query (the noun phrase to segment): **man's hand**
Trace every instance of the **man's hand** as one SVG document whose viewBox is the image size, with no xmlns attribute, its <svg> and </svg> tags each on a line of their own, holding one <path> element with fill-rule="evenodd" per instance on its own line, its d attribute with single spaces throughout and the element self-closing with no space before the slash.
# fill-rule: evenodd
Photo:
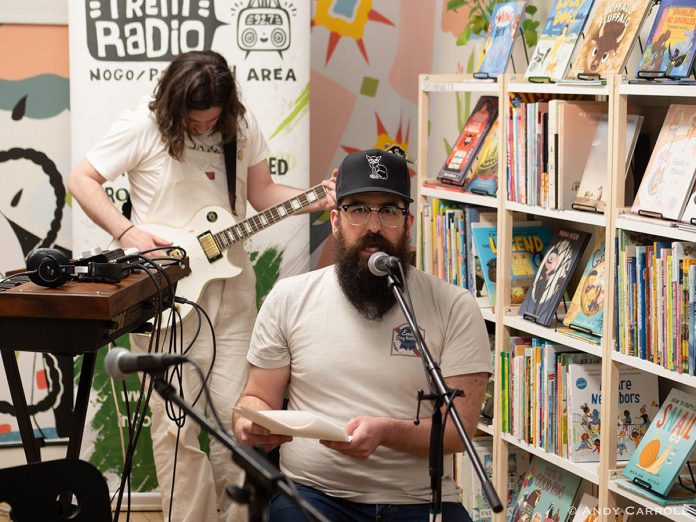
<svg viewBox="0 0 696 522">
<path fill-rule="evenodd" d="M 122 248 L 137 248 L 141 253 L 154 248 L 172 246 L 172 242 L 148 232 L 136 226 L 133 226 L 124 233 L 120 239 L 119 242 Z M 161 255 L 161 253 L 154 252 L 149 256 L 156 256 Z"/>
<path fill-rule="evenodd" d="M 351 442 L 341 442 L 321 440 L 320 442 L 327 447 L 346 455 L 359 460 L 366 460 L 383 441 L 385 432 L 391 419 L 380 417 L 359 416 L 348 421 L 345 426 L 346 432 L 352 436 Z"/>
<path fill-rule="evenodd" d="M 321 185 L 324 186 L 327 191 L 327 197 L 320 201 L 321 209 L 325 211 L 330 211 L 336 208 L 337 205 L 336 192 L 335 193 L 336 185 L 337 169 L 333 169 L 332 174 L 330 179 L 322 181 Z"/>
<path fill-rule="evenodd" d="M 269 430 L 241 416 L 235 415 L 234 428 L 234 433 L 238 442 L 247 445 L 260 446 L 268 453 L 280 444 L 292 441 L 292 437 L 283 435 L 272 435 Z"/>
</svg>

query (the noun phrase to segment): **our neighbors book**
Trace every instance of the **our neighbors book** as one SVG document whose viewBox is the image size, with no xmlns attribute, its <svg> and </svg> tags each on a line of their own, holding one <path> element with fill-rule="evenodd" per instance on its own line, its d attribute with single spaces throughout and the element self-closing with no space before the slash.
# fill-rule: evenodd
<svg viewBox="0 0 696 522">
<path fill-rule="evenodd" d="M 544 78 L 554 82 L 563 78 L 566 69 L 570 61 L 574 48 L 579 36 L 582 31 L 594 0 L 579 0 L 571 2 L 564 0 L 555 0 L 538 41 L 525 73 L 525 78 Z"/>
<path fill-rule="evenodd" d="M 498 114 L 498 101 L 496 97 L 490 96 L 482 96 L 478 101 L 461 131 L 448 157 L 437 176 L 437 180 L 447 183 L 462 186 L 481 146 Z"/>
<path fill-rule="evenodd" d="M 623 476 L 632 481 L 636 485 L 658 496 L 667 497 L 696 443 L 696 397 L 673 387 L 659 410 L 623 472 Z"/>
<path fill-rule="evenodd" d="M 680 220 L 692 189 L 696 167 L 694 160 L 696 153 L 696 106 L 673 104 L 668 110 L 644 175 L 632 206 L 631 212 L 658 216 L 670 220 Z"/>
<path fill-rule="evenodd" d="M 565 227 L 560 228 L 552 240 L 546 252 L 532 284 L 519 310 L 519 314 L 527 319 L 548 327 L 553 320 L 557 307 L 576 268 L 581 256 L 590 237 L 590 233 Z"/>
<path fill-rule="evenodd" d="M 600 446 L 601 381 L 601 364 L 569 364 L 567 379 L 569 443 L 568 454 L 572 462 L 598 462 L 601 450 Z M 616 385 L 618 389 L 619 416 L 617 420 L 616 459 L 620 461 L 629 460 L 632 456 L 658 410 L 659 401 L 657 376 L 634 368 L 621 367 Z"/>
<path fill-rule="evenodd" d="M 624 65 L 648 11 L 651 0 L 596 0 L 593 12 L 593 16 L 580 49 L 573 60 L 573 64 L 567 76 L 568 79 L 578 79 L 607 78 L 608 74 L 619 74 Z"/>
<path fill-rule="evenodd" d="M 693 62 L 696 51 L 696 0 L 662 0 L 660 4 L 647 40 L 647 44 L 635 76 L 642 77 L 658 77 L 683 78 L 691 75 Z"/>
<path fill-rule="evenodd" d="M 491 14 L 489 28 L 479 60 L 476 75 L 487 77 L 495 77 L 505 72 L 520 24 L 523 18 L 526 1 L 517 1 L 515 2 L 503 2 L 495 5 Z"/>
</svg>

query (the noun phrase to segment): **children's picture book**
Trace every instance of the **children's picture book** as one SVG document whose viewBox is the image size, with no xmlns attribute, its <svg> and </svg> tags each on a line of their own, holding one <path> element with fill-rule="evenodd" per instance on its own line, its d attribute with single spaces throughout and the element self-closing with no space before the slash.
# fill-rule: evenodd
<svg viewBox="0 0 696 522">
<path fill-rule="evenodd" d="M 664 496 L 655 494 L 632 481 L 624 479 L 616 480 L 616 484 L 621 488 L 632 492 L 642 496 L 662 506 L 683 504 L 696 502 L 696 488 L 689 478 L 682 476 L 682 481 L 683 485 L 678 482 L 675 482 L 668 495 Z"/>
<path fill-rule="evenodd" d="M 554 520 L 564 522 L 568 516 L 581 481 L 580 477 L 574 473 L 570 473 L 540 458 L 533 457 L 522 483 L 512 515 L 508 520 L 515 522 Z"/>
<path fill-rule="evenodd" d="M 569 228 L 560 228 L 552 240 L 545 254 L 540 267 L 518 313 L 527 319 L 548 327 L 554 317 L 557 307 L 576 268 L 580 258 L 590 237 L 589 233 Z"/>
<path fill-rule="evenodd" d="M 526 1 L 518 1 L 516 2 L 505 2 L 496 4 L 491 14 L 489 28 L 479 60 L 476 75 L 487 77 L 495 77 L 505 72 L 516 36 L 523 17 Z"/>
<path fill-rule="evenodd" d="M 691 193 L 696 167 L 693 160 L 696 155 L 696 105 L 670 105 L 645 172 L 631 209 L 632 213 L 656 214 L 664 219 L 677 220 L 681 218 L 688 198 Z"/>
<path fill-rule="evenodd" d="M 496 97 L 488 96 L 481 96 L 464 126 L 447 159 L 436 178 L 443 182 L 461 186 L 465 181 L 468 173 L 485 138 L 498 115 L 498 101 Z"/>
<path fill-rule="evenodd" d="M 643 56 L 636 73 L 637 77 L 656 77 L 683 78 L 691 75 L 692 65 L 696 51 L 696 0 L 662 0 L 649 34 Z"/>
<path fill-rule="evenodd" d="M 605 188 L 608 180 L 606 175 L 608 156 L 608 116 L 605 112 L 599 116 L 591 145 L 573 207 L 580 210 L 585 209 L 601 212 L 606 208 L 607 198 L 607 192 Z M 643 116 L 630 113 L 627 117 L 627 126 L 625 135 L 626 171 L 627 173 L 643 121 Z"/>
<path fill-rule="evenodd" d="M 525 73 L 525 78 L 546 78 L 553 82 L 562 78 L 570 60 L 579 35 L 582 31 L 594 0 L 578 0 L 571 2 L 564 0 L 555 0 L 538 41 Z"/>
<path fill-rule="evenodd" d="M 567 377 L 568 419 L 569 434 L 568 439 L 568 458 L 574 462 L 598 462 L 600 457 L 601 364 L 569 364 Z M 618 383 L 619 415 L 617 421 L 616 458 L 619 462 L 629 460 L 648 429 L 650 423 L 657 413 L 659 401 L 657 376 L 634 368 L 621 367 Z"/>
<path fill-rule="evenodd" d="M 673 387 L 659 410 L 623 472 L 623 476 L 633 481 L 636 485 L 657 495 L 665 497 L 669 494 L 696 442 L 696 397 L 695 397 Z"/>
<path fill-rule="evenodd" d="M 584 493 L 575 511 L 575 515 L 570 522 L 599 522 L 599 515 L 598 498 L 588 493 Z M 614 522 L 627 522 L 630 518 L 630 514 L 627 514 L 623 508 L 617 506 L 613 508 L 613 518 Z"/>
<path fill-rule="evenodd" d="M 582 276 L 574 295 L 569 309 L 563 321 L 564 325 L 598 336 L 602 336 L 604 308 L 605 285 L 606 277 L 605 250 L 605 244 L 603 240 L 594 250 L 587 262 Z"/>
<path fill-rule="evenodd" d="M 456 457 L 458 473 L 457 480 L 458 486 L 462 488 L 463 496 L 462 501 L 472 519 L 481 522 L 492 522 L 494 514 L 475 471 L 467 454 L 457 453 Z M 529 466 L 530 456 L 528 452 L 518 448 L 510 447 L 508 454 L 508 469 L 507 516 L 512 514 L 520 486 Z M 492 479 L 493 469 L 492 444 L 492 437 L 473 437 L 472 442 L 488 476 Z"/>
<path fill-rule="evenodd" d="M 566 78 L 575 79 L 607 78 L 608 74 L 619 74 L 625 63 L 636 36 L 648 11 L 651 0 L 623 0 L 619 2 L 615 0 L 596 0 L 592 18 L 583 43 L 573 60 L 573 64 Z"/>
<path fill-rule="evenodd" d="M 512 287 L 511 304 L 520 304 L 529 288 L 540 265 L 544 250 L 549 243 L 551 235 L 550 230 L 537 221 L 513 224 L 512 271 Z M 486 224 L 472 224 L 472 232 L 474 242 L 490 300 L 491 306 L 495 306 L 496 271 L 497 249 L 497 227 Z"/>
<path fill-rule="evenodd" d="M 498 121 L 496 118 L 480 150 L 477 158 L 469 176 L 468 176 L 463 189 L 470 192 L 485 195 L 494 196 L 497 194 L 498 178 Z"/>
</svg>

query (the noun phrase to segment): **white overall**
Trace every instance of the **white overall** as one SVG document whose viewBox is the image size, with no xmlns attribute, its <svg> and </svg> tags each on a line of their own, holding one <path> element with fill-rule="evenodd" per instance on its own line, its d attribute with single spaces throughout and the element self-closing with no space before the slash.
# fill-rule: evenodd
<svg viewBox="0 0 696 522">
<path fill-rule="evenodd" d="M 214 405 L 224 425 L 231 431 L 231 413 L 246 383 L 247 369 L 246 355 L 256 314 L 255 277 L 252 266 L 241 244 L 228 249 L 228 258 L 244 270 L 234 279 L 213 281 L 204 291 L 199 301 L 214 325 L 216 344 L 215 364 L 208 383 Z M 199 426 L 192 419 L 187 419 L 180 433 L 171 521 L 216 522 L 218 503 L 223 511 L 222 521 L 246 520 L 245 510 L 230 501 L 224 492 L 225 485 L 242 483 L 243 473 L 232 461 L 229 451 L 211 438 L 210 460 L 198 447 Z M 172 226 L 183 226 L 201 207 L 214 204 L 230 211 L 223 154 L 198 151 L 186 148 L 182 163 L 170 158 L 161 177 L 160 190 L 155 196 L 146 218 L 147 223 L 162 223 Z M 167 417 L 162 400 L 154 393 L 150 402 L 152 413 L 151 431 L 154 457 L 165 519 L 168 515 L 177 431 L 177 426 Z M 198 339 L 188 354 L 206 373 L 210 365 L 213 347 L 209 327 L 204 320 Z M 237 196 L 236 207 L 241 219 L 245 213 L 248 160 L 241 149 L 237 159 Z M 184 394 L 188 401 L 197 396 L 201 381 L 190 365 L 183 365 Z M 183 324 L 183 347 L 187 347 L 197 327 L 196 313 L 192 313 Z M 147 351 L 149 336 L 135 335 L 130 338 L 134 350 Z M 204 394 L 197 405 L 200 410 L 205 409 Z"/>
</svg>

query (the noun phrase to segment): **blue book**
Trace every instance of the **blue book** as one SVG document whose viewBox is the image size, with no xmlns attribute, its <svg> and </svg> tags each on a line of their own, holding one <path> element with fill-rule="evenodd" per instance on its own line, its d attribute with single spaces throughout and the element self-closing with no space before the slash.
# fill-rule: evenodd
<svg viewBox="0 0 696 522">
<path fill-rule="evenodd" d="M 624 476 L 645 489 L 657 495 L 668 496 L 696 442 L 696 398 L 673 387 L 663 403 L 623 472 Z"/>
<path fill-rule="evenodd" d="M 512 271 L 512 289 L 511 304 L 520 304 L 524 299 L 527 291 L 532 283 L 540 265 L 544 250 L 549 243 L 551 235 L 550 230 L 538 222 L 525 222 L 513 226 Z M 472 225 L 473 238 L 491 304 L 495 305 L 497 243 L 497 227 L 489 225 Z"/>
<path fill-rule="evenodd" d="M 579 36 L 582 31 L 594 0 L 579 0 L 571 2 L 564 0 L 555 0 L 538 41 L 525 73 L 525 78 L 547 78 L 553 82 L 562 78 L 567 67 Z"/>
<path fill-rule="evenodd" d="M 479 60 L 479 65 L 475 75 L 490 77 L 495 77 L 505 72 L 516 36 L 524 14 L 525 0 L 515 2 L 505 2 L 496 4 L 491 15 L 488 33 Z"/>
<path fill-rule="evenodd" d="M 658 77 L 681 78 L 690 76 L 692 71 L 692 65 L 696 51 L 696 0 L 662 0 L 652 26 L 641 62 L 636 73 L 637 77 Z"/>
<path fill-rule="evenodd" d="M 588 260 L 582 276 L 574 295 L 569 309 L 563 322 L 567 326 L 601 337 L 603 328 L 604 301 L 606 274 L 605 251 L 605 244 L 601 241 Z"/>
<path fill-rule="evenodd" d="M 646 314 L 646 301 L 647 297 L 646 292 L 646 246 L 638 245 L 636 248 L 636 296 L 637 300 L 636 305 L 637 327 L 637 352 L 644 361 L 647 357 Z"/>
</svg>

